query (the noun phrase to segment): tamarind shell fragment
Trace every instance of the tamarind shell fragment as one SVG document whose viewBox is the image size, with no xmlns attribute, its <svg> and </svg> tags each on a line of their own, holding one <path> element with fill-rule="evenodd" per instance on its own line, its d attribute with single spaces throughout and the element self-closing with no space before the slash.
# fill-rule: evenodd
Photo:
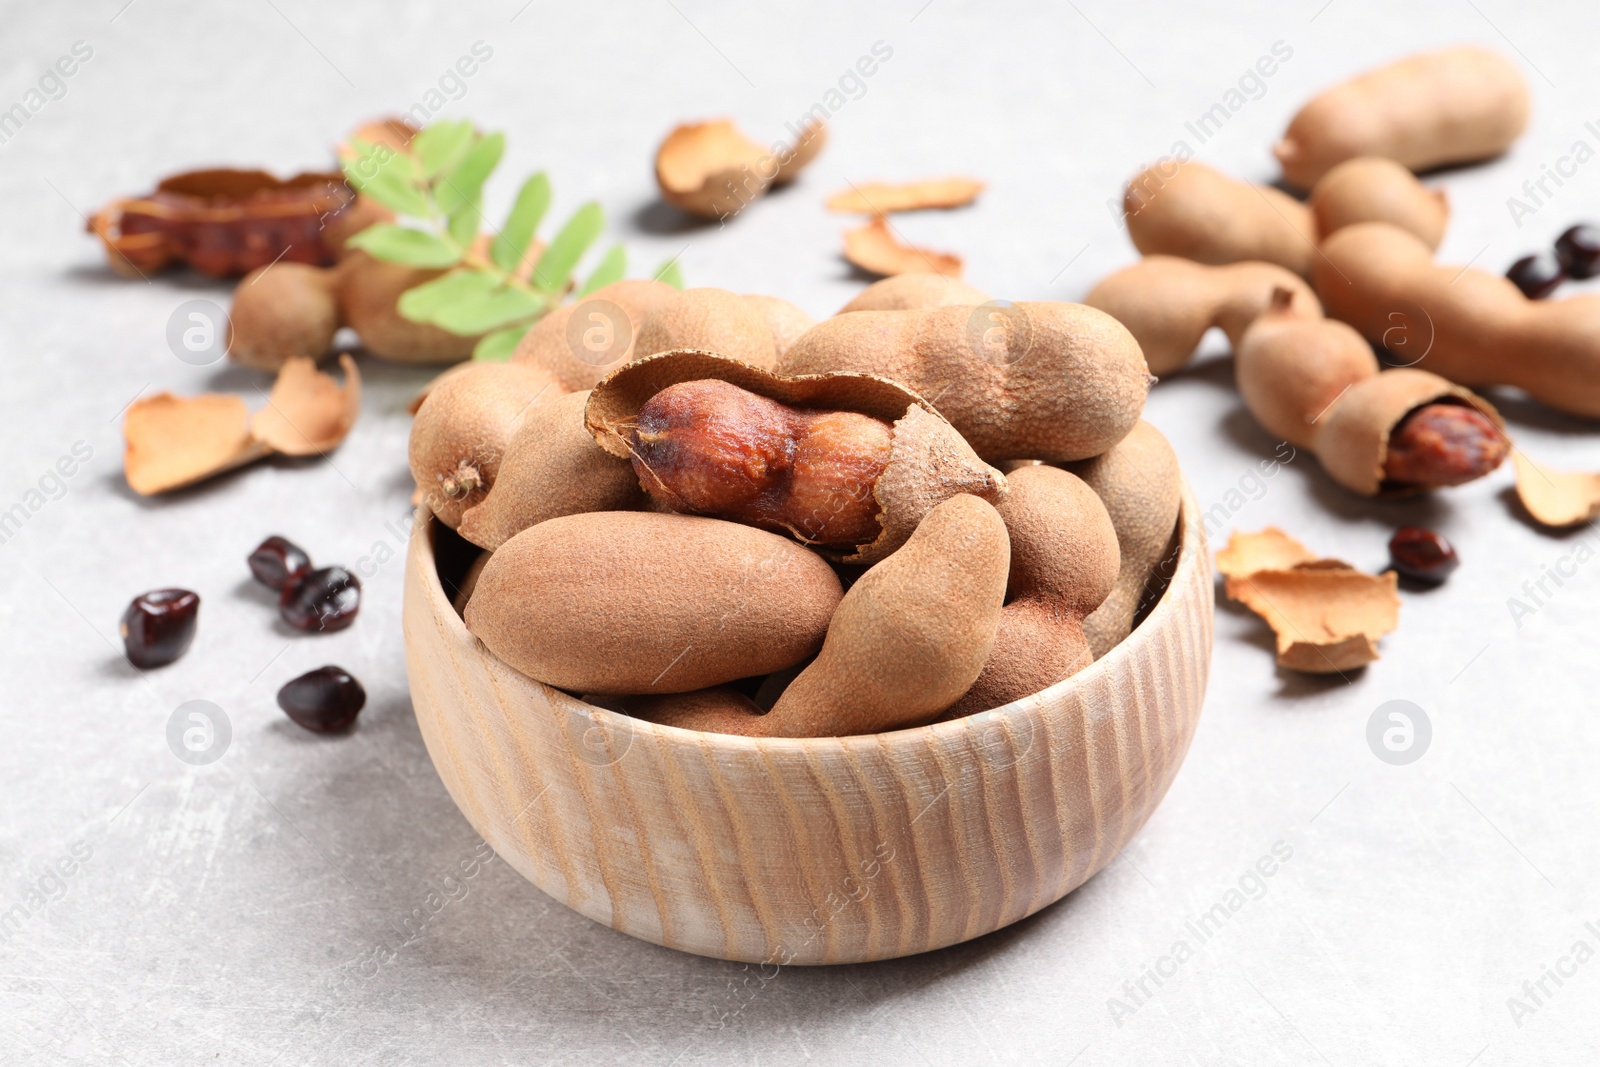
<svg viewBox="0 0 1600 1067">
<path fill-rule="evenodd" d="M 719 380 L 794 407 L 861 412 L 892 424 L 890 459 L 871 488 L 880 509 L 877 516 L 881 531 L 874 541 L 841 551 L 835 546 L 816 546 L 823 555 L 843 562 L 870 563 L 884 558 L 905 543 L 925 515 L 941 502 L 963 492 L 994 502 L 1005 490 L 1005 476 L 982 461 L 960 434 L 920 396 L 895 382 L 869 374 L 841 373 L 782 377 L 716 353 L 687 349 L 661 353 L 629 364 L 607 377 L 593 391 L 586 409 L 586 424 L 602 448 L 618 458 L 632 458 L 630 431 L 643 404 L 670 385 L 708 379 Z"/>
</svg>

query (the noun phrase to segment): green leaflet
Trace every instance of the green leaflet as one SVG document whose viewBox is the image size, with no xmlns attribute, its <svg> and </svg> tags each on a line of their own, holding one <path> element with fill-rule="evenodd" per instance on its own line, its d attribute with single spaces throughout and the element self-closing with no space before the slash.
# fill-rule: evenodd
<svg viewBox="0 0 1600 1067">
<path fill-rule="evenodd" d="M 541 172 L 533 175 L 524 182 L 504 225 L 494 241 L 491 252 L 492 261 L 504 270 L 515 270 L 526 251 L 537 228 L 549 206 L 551 199 L 551 187 L 546 175 Z"/>
<path fill-rule="evenodd" d="M 455 265 L 461 258 L 461 248 L 432 233 L 388 223 L 380 223 L 369 227 L 350 239 L 350 244 L 367 252 L 378 259 L 419 268 L 442 268 Z"/>
<path fill-rule="evenodd" d="M 622 279 L 626 272 L 627 257 L 624 247 L 619 243 L 610 248 L 584 284 L 579 294 L 580 298 Z"/>
<path fill-rule="evenodd" d="M 414 287 L 401 295 L 397 307 L 403 317 L 415 322 L 430 323 L 440 311 L 456 301 L 485 296 L 498 285 L 492 276 L 469 269 L 459 269 Z"/>
<path fill-rule="evenodd" d="M 583 205 L 558 233 L 540 257 L 533 273 L 532 284 L 543 292 L 556 293 L 564 289 L 578 261 L 598 237 L 604 224 L 603 213 L 598 203 L 592 201 Z"/>
<path fill-rule="evenodd" d="M 433 323 L 453 333 L 470 336 L 489 331 L 542 313 L 549 306 L 544 298 L 525 289 L 508 286 L 497 286 L 487 292 L 457 299 L 438 309 L 432 316 Z"/>
<path fill-rule="evenodd" d="M 684 283 L 678 263 L 678 257 L 672 259 L 662 264 L 653 275 L 654 280 L 662 282 L 680 290 L 684 289 Z"/>
<path fill-rule="evenodd" d="M 506 362 L 513 353 L 531 324 L 524 323 L 518 325 L 494 331 L 480 339 L 473 351 L 473 359 L 491 362 Z"/>
<path fill-rule="evenodd" d="M 471 123 L 467 121 L 437 121 L 430 124 L 413 138 L 410 148 L 420 162 L 423 177 L 431 179 L 455 166 L 474 144 L 475 134 Z"/>
</svg>

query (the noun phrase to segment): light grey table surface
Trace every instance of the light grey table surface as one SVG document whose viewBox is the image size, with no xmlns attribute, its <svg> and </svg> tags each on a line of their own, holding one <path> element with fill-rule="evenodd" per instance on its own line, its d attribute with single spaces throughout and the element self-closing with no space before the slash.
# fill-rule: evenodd
<svg viewBox="0 0 1600 1067">
<path fill-rule="evenodd" d="M 1376 569 L 1395 524 L 1421 520 L 1455 540 L 1465 565 L 1443 591 L 1405 595 L 1400 627 L 1368 670 L 1328 682 L 1276 672 L 1261 623 L 1220 608 L 1209 698 L 1188 759 L 1164 804 L 1122 857 L 1070 898 L 994 937 L 900 962 L 799 971 L 754 984 L 739 965 L 691 957 L 628 938 L 570 912 L 491 859 L 448 888 L 442 880 L 481 848 L 431 769 L 407 696 L 400 625 L 399 534 L 409 516 L 405 402 L 429 374 L 365 357 L 362 419 L 327 462 L 262 464 L 191 492 L 143 501 L 122 483 L 120 411 L 141 392 L 237 390 L 259 405 L 259 374 L 180 363 L 164 340 L 168 317 L 184 299 L 226 300 L 228 288 L 179 273 L 144 283 L 110 276 L 81 216 L 174 170 L 211 163 L 315 168 L 352 123 L 419 102 L 477 41 L 493 53 L 442 110 L 511 136 L 490 204 L 502 211 L 517 175 L 548 168 L 560 212 L 597 197 L 640 268 L 678 254 L 690 283 L 780 294 L 826 316 L 861 286 L 836 255 L 845 219 L 824 212 L 822 196 L 848 182 L 970 172 L 991 183 L 976 208 L 902 218 L 911 239 L 965 254 L 973 283 L 1008 299 L 1073 299 L 1134 253 L 1105 206 L 1128 175 L 1185 139 L 1204 161 L 1257 181 L 1276 176 L 1267 148 L 1301 101 L 1325 84 L 1416 48 L 1478 40 L 1518 56 L 1537 105 L 1530 132 L 1504 160 L 1442 176 L 1456 211 L 1440 256 L 1497 270 L 1600 207 L 1600 163 L 1588 162 L 1519 228 L 1505 202 L 1579 141 L 1600 145 L 1594 5 L 1472 0 L 1131 5 L 927 3 L 764 5 L 675 0 L 619 5 L 247 2 L 235 5 L 101 0 L 77 5 L 6 3 L 0 42 L 0 109 L 20 100 L 80 40 L 93 54 L 0 150 L 3 393 L 0 397 L 0 509 L 27 510 L 0 548 L 0 915 L 0 1062 L 161 1064 L 838 1063 L 1554 1064 L 1593 1059 L 1600 988 L 1600 800 L 1595 533 L 1550 536 L 1525 524 L 1509 501 L 1510 471 L 1431 499 L 1380 505 L 1344 495 L 1304 456 L 1261 479 L 1273 445 L 1241 409 L 1222 350 L 1154 390 L 1147 415 L 1173 439 L 1202 506 L 1222 506 L 1225 530 L 1279 524 L 1321 550 Z M 833 143 L 797 187 L 759 203 L 727 228 L 684 226 L 655 205 L 649 161 L 675 122 L 729 113 L 764 140 L 819 101 L 834 106 Z M 267 532 L 287 533 L 322 561 L 367 567 L 365 608 L 353 629 L 317 638 L 286 632 L 244 570 L 243 556 Z M 203 595 L 199 639 L 179 664 L 140 677 L 117 655 L 116 620 L 132 594 L 172 584 Z M 354 734 L 330 741 L 293 727 L 273 703 L 284 680 L 332 661 L 363 678 L 371 698 Z M 1595 429 L 1507 395 L 1502 406 L 1526 451 L 1559 464 L 1600 468 Z M 213 700 L 232 722 L 231 746 L 213 765 L 187 767 L 167 748 L 167 719 L 188 699 Z M 1365 739 L 1371 713 L 1393 698 L 1415 702 L 1432 722 L 1431 746 L 1406 767 L 1380 762 Z M 1205 144 L 1185 129 L 1278 43 L 1293 53 Z M 1242 882 L 1248 898 L 1204 945 L 1185 927 Z M 879 42 L 893 54 L 859 84 L 839 79 Z M 1555 567 L 1574 575 L 1534 603 L 1525 586 Z M 47 476 L 76 447 L 93 455 L 69 480 Z M 1274 849 L 1289 857 L 1269 880 L 1247 876 Z M 1160 964 L 1186 938 L 1193 958 Z"/>
</svg>

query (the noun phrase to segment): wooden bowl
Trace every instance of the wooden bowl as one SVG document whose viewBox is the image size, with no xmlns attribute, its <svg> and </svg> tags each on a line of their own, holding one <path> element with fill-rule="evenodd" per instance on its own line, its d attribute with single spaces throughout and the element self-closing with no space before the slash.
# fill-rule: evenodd
<svg viewBox="0 0 1600 1067">
<path fill-rule="evenodd" d="M 470 823 L 497 853 L 541 890 L 599 923 L 665 946 L 724 959 L 779 965 L 870 961 L 920 953 L 987 934 L 1053 903 L 1108 864 L 1149 817 L 1166 792 L 1190 744 L 1203 699 L 1211 652 L 1213 586 L 1197 505 L 1186 489 L 1173 577 L 1160 602 L 1129 638 L 1082 673 L 1005 708 L 945 723 L 875 735 L 816 739 L 752 739 L 658 726 L 590 705 L 506 667 L 467 631 L 442 587 L 436 544 L 464 544 L 424 512 L 412 535 L 407 562 L 404 625 L 409 682 L 421 733 L 444 785 Z"/>
</svg>

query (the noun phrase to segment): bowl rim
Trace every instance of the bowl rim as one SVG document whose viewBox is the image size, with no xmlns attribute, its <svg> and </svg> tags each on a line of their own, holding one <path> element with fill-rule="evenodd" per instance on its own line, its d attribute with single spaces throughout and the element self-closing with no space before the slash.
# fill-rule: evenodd
<svg viewBox="0 0 1600 1067">
<path fill-rule="evenodd" d="M 805 738 L 759 737 L 708 732 L 654 723 L 595 705 L 523 673 L 498 659 L 467 627 L 445 593 L 439 575 L 431 531 L 437 519 L 425 503 L 418 504 L 412 537 L 427 584 L 424 591 L 436 623 L 445 628 L 449 639 L 472 646 L 477 653 L 533 685 L 540 687 L 555 704 L 589 714 L 596 722 L 636 735 L 643 734 L 671 745 L 717 746 L 729 751 L 791 751 L 800 753 L 843 745 L 902 746 L 947 741 L 1007 712 L 1040 714 L 1040 704 L 1059 705 L 1071 689 L 1099 684 L 1107 673 L 1124 671 L 1124 663 L 1168 624 L 1181 608 L 1169 594 L 1195 567 L 1209 567 L 1209 559 L 1202 560 L 1204 540 L 1199 522 L 1199 504 L 1184 478 L 1176 527 L 1179 542 L 1176 562 L 1159 602 L 1131 633 L 1105 655 L 1077 673 L 1045 689 L 995 708 L 953 719 L 877 733 Z"/>
</svg>

